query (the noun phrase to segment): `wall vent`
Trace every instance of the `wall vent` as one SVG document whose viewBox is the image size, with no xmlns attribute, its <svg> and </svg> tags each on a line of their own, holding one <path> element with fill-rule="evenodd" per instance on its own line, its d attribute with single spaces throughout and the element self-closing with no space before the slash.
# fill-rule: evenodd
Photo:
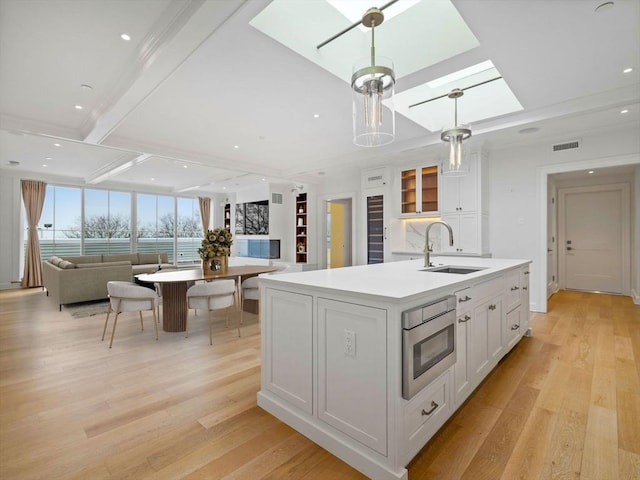
<svg viewBox="0 0 640 480">
<path fill-rule="evenodd" d="M 283 204 L 283 195 L 280 193 L 272 193 L 272 204 Z"/>
<path fill-rule="evenodd" d="M 571 141 L 559 144 L 553 145 L 553 152 L 560 151 L 571 149 L 580 148 L 580 140 L 574 140 L 572 141 Z"/>
</svg>

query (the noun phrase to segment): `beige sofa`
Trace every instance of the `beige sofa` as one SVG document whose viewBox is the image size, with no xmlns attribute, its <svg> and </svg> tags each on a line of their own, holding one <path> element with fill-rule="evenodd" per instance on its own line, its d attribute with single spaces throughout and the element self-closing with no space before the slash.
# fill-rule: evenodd
<svg viewBox="0 0 640 480">
<path fill-rule="evenodd" d="M 53 297 L 61 309 L 62 305 L 107 298 L 107 282 L 112 280 L 121 281 L 133 281 L 133 276 L 142 273 L 152 273 L 158 270 L 158 259 L 163 270 L 173 269 L 177 267 L 169 264 L 167 254 L 152 254 L 137 253 L 133 254 L 97 255 L 71 256 L 63 258 L 53 257 L 42 263 L 43 285 L 47 291 L 47 295 Z"/>
</svg>

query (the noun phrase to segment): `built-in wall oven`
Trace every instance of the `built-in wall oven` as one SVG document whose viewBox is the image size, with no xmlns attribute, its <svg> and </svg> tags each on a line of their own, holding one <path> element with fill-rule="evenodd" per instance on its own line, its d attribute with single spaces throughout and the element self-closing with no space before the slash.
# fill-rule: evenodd
<svg viewBox="0 0 640 480">
<path fill-rule="evenodd" d="M 451 295 L 404 312 L 402 313 L 403 343 L 402 347 L 403 355 L 402 392 L 403 398 L 407 399 L 411 398 L 455 363 L 456 359 L 455 343 L 456 297 Z"/>
</svg>

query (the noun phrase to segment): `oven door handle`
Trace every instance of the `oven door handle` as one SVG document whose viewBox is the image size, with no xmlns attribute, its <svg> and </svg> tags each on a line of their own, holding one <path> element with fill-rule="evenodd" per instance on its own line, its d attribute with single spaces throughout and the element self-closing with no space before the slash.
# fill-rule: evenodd
<svg viewBox="0 0 640 480">
<path fill-rule="evenodd" d="M 426 412 L 423 408 L 421 412 L 422 416 L 427 416 L 433 413 L 439 406 L 436 402 L 432 400 L 431 403 L 431 408 L 427 411 Z"/>
</svg>

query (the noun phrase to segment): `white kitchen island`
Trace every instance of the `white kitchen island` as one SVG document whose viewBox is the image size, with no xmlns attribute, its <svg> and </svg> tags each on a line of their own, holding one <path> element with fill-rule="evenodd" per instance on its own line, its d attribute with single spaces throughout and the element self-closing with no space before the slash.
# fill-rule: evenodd
<svg viewBox="0 0 640 480">
<path fill-rule="evenodd" d="M 529 306 L 528 284 L 529 260 L 453 257 L 432 257 L 433 264 L 480 267 L 484 270 L 466 274 L 439 273 L 424 271 L 422 260 L 417 260 L 287 274 L 261 276 L 262 364 L 261 389 L 257 404 L 372 479 L 406 479 L 408 463 L 487 375 L 528 330 Z M 455 343 L 456 363 L 408 401 L 402 397 L 402 312 L 446 296 L 456 294 L 457 316 Z"/>
</svg>

